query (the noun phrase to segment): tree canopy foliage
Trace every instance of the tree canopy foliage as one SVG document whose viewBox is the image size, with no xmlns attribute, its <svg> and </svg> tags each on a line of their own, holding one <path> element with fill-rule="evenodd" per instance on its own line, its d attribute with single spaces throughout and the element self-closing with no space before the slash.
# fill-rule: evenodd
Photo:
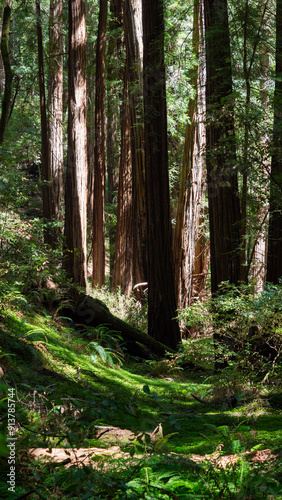
<svg viewBox="0 0 282 500">
<path fill-rule="evenodd" d="M 262 291 L 266 279 L 277 284 L 281 277 L 279 251 L 281 239 L 280 172 L 280 103 L 279 93 L 281 46 L 279 39 L 279 3 L 271 0 L 233 2 L 232 0 L 183 2 L 161 1 L 153 7 L 140 0 L 103 2 L 89 1 L 85 9 L 85 31 L 83 31 L 84 7 L 82 0 L 70 0 L 67 5 L 58 1 L 25 1 L 19 4 L 2 0 L 0 88 L 2 101 L 1 124 L 1 213 L 21 212 L 32 196 L 40 202 L 31 209 L 31 223 L 41 219 L 44 241 L 55 249 L 63 248 L 57 263 L 66 269 L 73 284 L 89 290 L 88 276 L 92 272 L 92 286 L 108 283 L 130 295 L 135 290 L 144 297 L 144 289 L 148 286 L 150 335 L 174 348 L 180 340 L 179 334 L 173 334 L 177 307 L 185 307 L 210 292 L 215 295 L 222 281 L 252 283 L 258 292 Z"/>
</svg>

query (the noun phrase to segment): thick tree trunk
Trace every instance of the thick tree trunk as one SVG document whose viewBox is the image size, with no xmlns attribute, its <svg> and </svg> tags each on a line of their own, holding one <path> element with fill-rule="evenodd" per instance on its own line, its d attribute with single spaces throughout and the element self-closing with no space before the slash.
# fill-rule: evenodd
<svg viewBox="0 0 282 500">
<path fill-rule="evenodd" d="M 143 0 L 142 7 L 144 38 L 144 128 L 145 151 L 146 187 L 147 215 L 148 274 L 149 289 L 148 298 L 148 331 L 151 336 L 175 349 L 180 340 L 180 331 L 176 319 L 177 315 L 172 252 L 172 232 L 170 218 L 170 205 L 168 171 L 167 127 L 165 74 L 164 59 L 164 33 L 163 0 L 158 0 Z"/>
<path fill-rule="evenodd" d="M 65 190 L 65 257 L 64 261 L 65 267 L 75 284 L 85 288 L 87 283 L 86 276 L 86 220 L 87 198 L 86 190 L 87 182 L 87 138 L 86 115 L 87 106 L 86 89 L 86 38 L 85 15 L 85 0 L 69 0 L 69 105 L 68 128 L 68 145 L 67 166 Z"/>
<path fill-rule="evenodd" d="M 106 63 L 105 65 L 106 47 L 106 33 L 108 4 L 108 0 L 100 0 L 99 21 L 97 41 L 96 60 L 96 87 L 95 110 L 95 138 L 94 161 L 94 193 L 93 216 L 93 263 L 92 286 L 98 285 L 103 286 L 105 282 L 105 185 L 106 163 L 106 111 L 105 106 L 106 100 L 105 79 Z"/>
<path fill-rule="evenodd" d="M 8 2 L 4 8 L 3 15 L 2 31 L 1 40 L 1 54 L 2 58 L 5 77 L 5 85 L 4 94 L 2 102 L 2 109 L 0 121 L 0 144 L 3 143 L 5 130 L 8 123 L 10 112 L 10 106 L 12 94 L 13 72 L 11 66 L 9 52 L 9 38 L 11 15 L 11 2 Z"/>
<path fill-rule="evenodd" d="M 274 104 L 273 150 L 271 166 L 270 189 L 270 217 L 269 222 L 268 245 L 267 277 L 267 281 L 274 283 L 278 283 L 282 276 L 282 205 L 281 201 L 282 197 L 282 129 L 281 125 L 282 121 L 282 0 L 277 0 L 276 5 L 276 66 L 275 81 Z"/>
<path fill-rule="evenodd" d="M 52 245 L 53 241 L 52 231 L 50 225 L 52 217 L 52 197 L 51 178 L 49 166 L 49 139 L 45 89 L 44 65 L 41 17 L 40 0 L 36 0 L 37 28 L 38 52 L 39 87 L 40 99 L 41 132 L 41 170 L 42 186 L 43 212 L 44 222 L 49 225 L 44 230 L 44 242 Z"/>
<path fill-rule="evenodd" d="M 205 14 L 206 62 L 207 73 L 206 90 L 207 121 L 206 128 L 206 157 L 208 192 L 211 264 L 211 293 L 215 296 L 221 283 L 227 281 L 232 284 L 238 284 L 240 277 L 240 229 L 241 219 L 238 189 L 234 124 L 230 46 L 227 7 L 227 0 L 204 0 Z M 221 336 L 220 332 L 214 331 L 214 337 L 216 353 L 215 358 L 215 370 L 220 369 L 226 365 L 217 349 L 218 344 L 226 344 L 226 339 Z"/>
<path fill-rule="evenodd" d="M 50 7 L 49 34 L 49 60 L 48 91 L 49 111 L 50 115 L 49 122 L 49 166 L 51 181 L 51 217 L 54 222 L 61 220 L 62 216 L 61 212 L 63 199 L 63 171 L 64 167 L 63 162 L 63 35 L 62 30 L 63 0 L 51 0 Z M 53 237 L 52 246 L 56 246 L 59 231 L 56 227 L 51 233 L 51 237 Z"/>
<path fill-rule="evenodd" d="M 129 94 L 128 90 L 129 78 L 129 73 L 127 63 L 124 69 L 123 84 L 124 82 L 121 132 L 121 150 L 119 176 L 117 219 L 114 266 L 113 271 L 113 287 L 116 288 L 120 287 L 123 293 L 130 296 L 133 288 L 133 221 L 132 217 L 133 213 L 132 188 L 132 165 L 131 142 L 131 125 L 129 109 Z"/>
<path fill-rule="evenodd" d="M 128 0 L 124 3 L 123 14 L 124 35 L 126 56 L 123 79 L 124 83 L 124 94 L 123 101 L 121 143 L 121 158 L 119 182 L 118 215 L 116 237 L 116 249 L 113 282 L 114 287 L 120 286 L 125 294 L 130 295 L 134 284 L 145 281 L 146 255 L 145 194 L 144 160 L 143 143 L 143 116 L 140 109 L 142 96 L 141 73 L 140 36 L 138 32 L 138 20 L 140 29 L 141 19 L 141 4 L 139 0 L 132 2 Z"/>
<path fill-rule="evenodd" d="M 238 283 L 240 276 L 240 254 L 239 250 L 240 242 L 239 234 L 241 218 L 238 193 L 234 126 L 232 92 L 232 83 L 230 49 L 227 4 L 227 0 L 205 0 L 206 46 L 207 81 L 206 87 L 207 111 L 206 142 L 207 140 L 206 158 L 208 186 L 211 260 L 211 288 L 213 296 L 217 291 L 219 284 L 224 280 L 234 284 Z"/>
<path fill-rule="evenodd" d="M 196 91 L 195 98 L 189 101 L 188 116 L 188 123 L 186 129 L 183 165 L 174 237 L 174 250 L 176 285 L 178 301 L 178 306 L 182 309 L 190 305 L 193 293 L 192 285 L 194 270 L 198 276 L 203 273 L 204 257 L 205 252 L 202 243 L 200 246 L 199 219 L 204 198 L 206 173 L 204 166 L 205 130 L 205 68 L 204 45 L 204 23 L 203 0 L 195 0 L 194 5 L 193 48 L 194 54 L 198 63 L 195 67 L 191 79 L 191 83 Z M 194 268 L 197 259 L 197 269 Z M 199 236 L 198 247 L 196 243 Z"/>
</svg>

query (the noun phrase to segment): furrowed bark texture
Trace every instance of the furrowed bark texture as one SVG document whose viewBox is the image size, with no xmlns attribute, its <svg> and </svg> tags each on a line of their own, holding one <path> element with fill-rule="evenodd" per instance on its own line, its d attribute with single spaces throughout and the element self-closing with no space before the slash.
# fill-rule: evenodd
<svg viewBox="0 0 282 500">
<path fill-rule="evenodd" d="M 106 50 L 106 40 L 107 12 L 108 4 L 107 0 L 100 0 L 99 21 L 97 41 L 96 60 L 96 86 L 95 109 L 95 136 L 94 159 L 94 191 L 93 214 L 93 263 L 92 286 L 96 285 L 103 286 L 105 282 L 105 185 L 106 163 L 106 107 L 105 76 L 106 66 L 105 62 Z"/>
<path fill-rule="evenodd" d="M 207 73 L 206 94 L 207 117 L 206 134 L 206 157 L 208 189 L 211 261 L 211 283 L 212 295 L 217 292 L 219 284 L 224 280 L 237 285 L 240 276 L 240 256 L 239 249 L 240 239 L 239 235 L 241 218 L 238 191 L 234 126 L 232 92 L 232 81 L 227 4 L 227 0 L 204 0 L 205 14 L 206 62 Z"/>
<path fill-rule="evenodd" d="M 48 87 L 49 131 L 49 165 L 51 181 L 51 216 L 54 221 L 59 221 L 62 216 L 61 212 L 63 200 L 63 173 L 64 168 L 63 161 L 63 39 L 62 26 L 63 4 L 62 0 L 51 0 L 50 5 L 49 36 L 49 60 Z M 52 232 L 53 241 L 51 245 L 56 246 L 58 234 L 58 229 L 55 228 Z"/>
<path fill-rule="evenodd" d="M 180 339 L 180 333 L 178 324 L 176 320 L 176 303 L 172 251 L 172 233 L 170 219 L 170 205 L 168 171 L 167 129 L 166 98 L 164 57 L 164 34 L 163 1 L 143 0 L 144 60 L 144 125 L 146 185 L 147 205 L 147 234 L 148 256 L 148 280 L 149 284 L 148 301 L 148 333 L 156 339 L 175 349 Z"/>
<path fill-rule="evenodd" d="M 273 152 L 271 166 L 270 191 L 270 213 L 268 241 L 267 281 L 277 284 L 282 276 L 282 205 L 281 201 L 282 195 L 282 0 L 277 0 L 276 5 L 276 72 L 274 102 L 274 116 L 273 139 Z"/>
<path fill-rule="evenodd" d="M 87 158 L 86 97 L 86 39 L 85 16 L 85 5 L 84 0 L 69 0 L 69 105 L 68 128 L 68 147 L 65 198 L 65 234 L 66 238 L 65 267 L 74 282 L 84 288 L 86 287 L 86 220 L 87 198 L 86 188 L 87 184 Z"/>
<path fill-rule="evenodd" d="M 11 9 L 10 5 L 5 5 L 3 13 L 2 33 L 1 40 L 1 52 L 4 70 L 5 78 L 5 85 L 4 94 L 2 102 L 2 109 L 0 123 L 0 144 L 3 143 L 5 130 L 8 123 L 10 111 L 10 106 L 12 94 L 13 74 L 11 66 L 10 58 L 9 53 L 9 38 L 11 15 Z"/>
</svg>

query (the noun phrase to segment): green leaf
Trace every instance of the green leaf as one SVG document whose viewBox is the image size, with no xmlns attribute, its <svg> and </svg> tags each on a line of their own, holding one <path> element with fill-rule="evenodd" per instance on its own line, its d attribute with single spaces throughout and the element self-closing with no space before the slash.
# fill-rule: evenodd
<svg viewBox="0 0 282 500">
<path fill-rule="evenodd" d="M 151 393 L 150 389 L 148 385 L 144 385 L 143 388 L 143 392 L 146 394 L 150 394 Z"/>
</svg>

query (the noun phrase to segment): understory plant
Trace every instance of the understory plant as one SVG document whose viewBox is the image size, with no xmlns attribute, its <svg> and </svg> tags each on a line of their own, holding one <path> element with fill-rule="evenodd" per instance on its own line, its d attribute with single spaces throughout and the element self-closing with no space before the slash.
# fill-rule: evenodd
<svg viewBox="0 0 282 500">
<path fill-rule="evenodd" d="M 179 317 L 189 327 L 194 327 L 198 331 L 197 339 L 202 338 L 202 345 L 210 345 L 211 340 L 203 340 L 207 338 L 211 339 L 211 335 L 215 332 L 219 342 L 215 347 L 221 351 L 216 354 L 229 360 L 229 364 L 236 362 L 246 367 L 252 371 L 259 372 L 263 366 L 263 370 L 277 370 L 281 359 L 282 339 L 282 284 L 275 285 L 267 283 L 262 293 L 257 295 L 251 285 L 243 285 L 237 286 L 227 283 L 222 283 L 216 296 L 204 304 L 197 302 L 182 311 Z M 203 360 L 203 354 L 206 350 L 201 348 L 198 352 L 196 347 L 193 354 L 194 360 L 203 366 L 208 357 Z M 188 339 L 184 348 L 189 356 L 193 352 L 189 348 L 194 340 Z"/>
</svg>

